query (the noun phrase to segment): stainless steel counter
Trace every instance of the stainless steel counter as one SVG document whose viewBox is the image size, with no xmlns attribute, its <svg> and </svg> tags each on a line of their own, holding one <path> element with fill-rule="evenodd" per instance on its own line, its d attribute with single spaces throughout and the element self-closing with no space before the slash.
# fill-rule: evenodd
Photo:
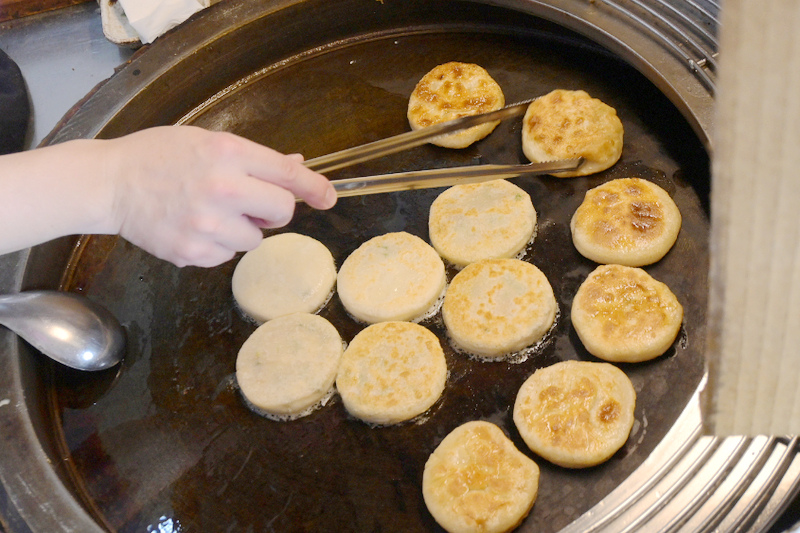
<svg viewBox="0 0 800 533">
<path fill-rule="evenodd" d="M 107 40 L 103 33 L 99 5 L 93 1 L 75 6 L 17 20 L 0 23 L 0 46 L 19 66 L 26 81 L 30 96 L 33 116 L 26 143 L 26 148 L 36 147 L 70 109 L 97 85 L 111 76 L 117 67 L 125 63 L 133 53 L 131 49 L 119 47 Z"/>
</svg>

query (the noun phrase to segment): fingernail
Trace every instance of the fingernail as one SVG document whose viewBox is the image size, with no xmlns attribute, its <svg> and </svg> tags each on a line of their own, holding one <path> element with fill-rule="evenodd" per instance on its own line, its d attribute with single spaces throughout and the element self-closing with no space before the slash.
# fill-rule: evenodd
<svg viewBox="0 0 800 533">
<path fill-rule="evenodd" d="M 326 198 L 326 203 L 329 207 L 333 207 L 335 204 L 338 198 L 336 191 L 333 187 L 330 187 L 327 192 L 326 195 L 325 200 Z"/>
</svg>

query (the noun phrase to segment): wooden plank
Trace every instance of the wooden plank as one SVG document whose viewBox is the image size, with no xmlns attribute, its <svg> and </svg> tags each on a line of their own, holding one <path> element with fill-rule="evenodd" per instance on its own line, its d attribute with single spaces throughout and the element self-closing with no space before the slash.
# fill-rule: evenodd
<svg viewBox="0 0 800 533">
<path fill-rule="evenodd" d="M 0 22 L 16 19 L 52 10 L 66 7 L 86 2 L 92 0 L 0 0 Z"/>
<path fill-rule="evenodd" d="M 800 3 L 795 0 L 726 0 L 722 6 L 715 148 L 713 156 L 711 262 L 709 304 L 709 384 L 705 417 L 710 430 L 719 435 L 775 435 L 800 434 L 800 175 L 800 31 Z"/>
</svg>

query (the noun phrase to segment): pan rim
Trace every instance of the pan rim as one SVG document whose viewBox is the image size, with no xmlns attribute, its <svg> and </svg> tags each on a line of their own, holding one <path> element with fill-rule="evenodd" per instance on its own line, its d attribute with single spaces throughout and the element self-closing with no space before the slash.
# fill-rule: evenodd
<svg viewBox="0 0 800 533">
<path fill-rule="evenodd" d="M 196 34 L 184 31 L 188 26 L 176 30 L 133 60 L 86 99 L 79 108 L 75 109 L 49 137 L 46 143 L 56 143 L 71 139 L 104 136 L 103 128 L 127 102 L 119 99 L 121 89 L 127 85 L 132 99 L 181 60 L 225 36 L 228 30 L 215 28 L 219 21 L 234 15 L 237 20 L 253 21 L 279 10 L 304 4 L 305 0 L 285 0 L 268 4 L 228 2 L 220 4 L 192 21 L 194 29 L 201 29 Z M 698 99 L 690 98 L 682 91 L 675 90 L 677 84 L 667 80 L 653 67 L 658 50 L 632 52 L 639 45 L 626 42 L 621 36 L 613 37 L 603 29 L 621 23 L 614 20 L 598 22 L 602 17 L 585 18 L 584 7 L 577 2 L 568 1 L 540 2 L 515 2 L 511 0 L 484 2 L 469 0 L 478 3 L 488 3 L 526 12 L 551 21 L 582 34 L 597 42 L 603 35 L 608 40 L 602 43 L 631 63 L 662 90 L 677 106 L 698 134 L 701 141 L 708 147 L 711 127 L 710 110 L 712 97 L 708 92 Z M 18 358 L 30 355 L 10 348 L 11 356 L 4 352 L 12 371 L 6 382 L 14 392 L 15 402 L 22 402 L 14 424 L 22 428 L 30 425 L 29 401 L 22 387 L 26 370 L 20 367 Z M 50 529 L 36 517 L 38 502 L 20 502 L 20 487 L 4 476 L 4 490 L 24 523 L 33 530 Z M 0 284 L 5 291 L 20 290 L 24 282 L 24 272 L 30 257 L 30 250 L 2 258 L 9 267 Z M 97 525 L 66 490 L 62 511 L 58 516 L 58 524 L 79 524 L 78 530 L 92 531 Z M 103 108 L 106 119 L 94 123 L 89 120 L 88 111 L 96 112 Z M 34 432 L 26 436 L 32 449 L 42 449 Z M 686 78 L 695 91 L 704 91 L 699 82 L 689 73 Z M 171 57 L 159 68 L 151 69 L 157 57 Z M 2 332 L 7 345 L 13 345 L 13 339 L 8 332 Z M 47 470 L 48 459 L 39 456 L 40 468 Z M 635 42 L 645 42 L 648 36 L 638 34 Z M 676 70 L 685 69 L 683 65 L 676 64 Z M 674 90 L 672 94 L 663 89 Z M 631 37 L 637 34 L 632 29 Z"/>
</svg>

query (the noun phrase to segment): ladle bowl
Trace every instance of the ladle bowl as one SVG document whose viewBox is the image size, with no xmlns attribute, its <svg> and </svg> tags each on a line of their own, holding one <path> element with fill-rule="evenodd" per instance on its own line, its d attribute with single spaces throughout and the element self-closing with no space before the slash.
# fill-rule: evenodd
<svg viewBox="0 0 800 533">
<path fill-rule="evenodd" d="M 42 290 L 22 292 L 0 296 L 0 323 L 10 329 L 45 355 L 62 364 L 78 370 L 95 371 L 109 368 L 120 362 L 124 354 L 125 337 L 123 328 L 114 315 L 104 307 L 80 295 L 67 292 Z"/>
</svg>

